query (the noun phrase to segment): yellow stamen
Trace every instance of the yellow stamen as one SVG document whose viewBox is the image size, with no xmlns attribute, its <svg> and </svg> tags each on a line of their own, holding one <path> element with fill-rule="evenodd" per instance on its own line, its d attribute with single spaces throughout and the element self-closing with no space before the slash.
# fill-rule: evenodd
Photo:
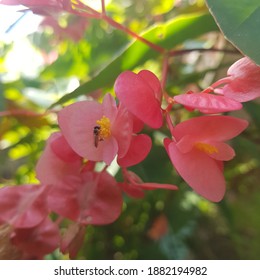
<svg viewBox="0 0 260 280">
<path fill-rule="evenodd" d="M 101 139 L 105 139 L 109 137 L 111 134 L 110 125 L 111 127 L 110 120 L 110 119 L 105 116 L 104 115 L 101 119 L 96 121 L 96 123 L 100 126 L 100 130 L 99 135 Z"/>
<path fill-rule="evenodd" d="M 196 144 L 195 142 L 195 147 L 200 150 L 206 153 L 210 154 L 217 153 L 219 152 L 217 148 L 216 147 L 211 145 L 207 143 L 197 142 Z"/>
</svg>

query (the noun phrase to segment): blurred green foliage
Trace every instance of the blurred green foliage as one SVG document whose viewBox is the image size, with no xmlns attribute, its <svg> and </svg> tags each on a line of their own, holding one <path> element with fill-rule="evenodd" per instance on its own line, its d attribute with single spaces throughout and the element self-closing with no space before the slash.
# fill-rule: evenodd
<svg viewBox="0 0 260 280">
<path fill-rule="evenodd" d="M 84 245 L 79 254 L 78 259 L 258 259 L 260 255 L 260 221 L 257 216 L 260 211 L 259 171 L 260 159 L 260 105 L 256 102 L 245 103 L 245 107 L 235 115 L 249 119 L 250 127 L 232 142 L 238 156 L 224 167 L 227 180 L 227 192 L 223 202 L 216 204 L 211 203 L 195 194 L 182 180 L 174 170 L 162 145 L 162 138 L 169 133 L 165 128 L 157 132 L 153 132 L 146 128 L 146 132 L 153 138 L 153 150 L 144 162 L 132 168 L 144 181 L 151 182 L 172 183 L 179 186 L 179 191 L 175 192 L 160 190 L 147 192 L 145 198 L 140 200 L 126 197 L 123 212 L 119 219 L 111 225 L 99 227 L 87 226 Z M 50 28 L 43 28 L 27 37 L 33 48 L 45 58 L 45 62 L 32 77 L 21 73 L 19 77 L 9 79 L 8 74 L 12 69 L 8 68 L 6 62 L 8 55 L 12 53 L 13 45 L 20 42 L 15 41 L 11 44 L 0 43 L 0 107 L 1 111 L 0 122 L 0 186 L 37 182 L 34 171 L 36 163 L 50 134 L 57 129 L 56 113 L 64 103 L 85 99 L 87 94 L 99 98 L 108 91 L 113 92 L 113 84 L 118 74 L 124 70 L 149 69 L 161 77 L 162 56 L 142 43 L 134 40 L 121 31 L 113 28 L 102 20 L 86 19 L 88 23 L 82 38 L 76 42 L 68 37 L 61 37 Z M 209 13 L 203 1 L 175 1 L 169 0 L 165 1 L 113 0 L 107 6 L 107 12 L 109 16 L 155 43 L 169 49 L 184 49 L 218 47 L 233 50 L 232 46 L 225 41 Z M 241 56 L 237 54 L 231 54 L 207 52 L 192 52 L 170 58 L 169 73 L 166 86 L 169 95 L 178 94 L 194 88 L 199 89 L 207 86 L 216 79 L 225 75 L 228 66 Z M 178 107 L 173 113 L 173 119 L 177 122 L 195 115 Z M 51 259 L 68 258 L 56 252 L 46 258 Z M 69 21 L 73 16 L 62 16 L 61 21 Z M 120 171 L 115 175 L 118 180 L 122 177 Z M 45 111 L 52 106 L 52 110 Z"/>
<path fill-rule="evenodd" d="M 232 0 L 228 1 L 222 0 L 217 1 L 211 0 L 207 0 L 208 5 L 218 24 L 227 38 L 231 42 L 246 55 L 260 65 L 260 54 L 259 49 L 260 39 L 258 31 L 260 27 L 260 4 L 258 0 L 253 0 L 249 1 L 245 0 L 240 0 L 238 6 L 236 0 Z M 250 44 L 247 42 L 255 42 Z"/>
</svg>

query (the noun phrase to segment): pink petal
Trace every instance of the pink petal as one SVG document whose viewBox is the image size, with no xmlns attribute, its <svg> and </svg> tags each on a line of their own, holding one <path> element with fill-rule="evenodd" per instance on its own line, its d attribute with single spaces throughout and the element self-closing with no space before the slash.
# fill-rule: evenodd
<svg viewBox="0 0 260 280">
<path fill-rule="evenodd" d="M 204 116 L 200 117 L 196 117 L 180 123 L 174 127 L 173 131 L 173 135 L 178 142 L 183 136 L 188 135 L 193 138 L 192 142 L 199 141 L 214 141 L 218 142 L 225 141 L 231 139 L 239 134 L 247 127 L 248 123 L 247 121 L 237 118 L 229 116 Z"/>
<path fill-rule="evenodd" d="M 93 130 L 97 125 L 96 121 L 101 119 L 105 113 L 107 113 L 106 117 L 113 121 L 118 110 L 113 106 L 108 108 L 104 108 L 104 106 L 94 101 L 83 101 L 72 104 L 66 107 L 59 112 L 58 119 L 61 130 L 64 136 L 73 150 L 81 156 L 89 160 L 94 161 L 103 161 L 105 156 L 106 164 L 110 164 L 114 158 L 117 152 L 118 147 L 115 141 L 110 139 L 114 136 L 112 135 L 103 141 L 99 141 L 97 148 L 95 145 L 95 140 Z M 108 100 L 104 102 L 111 105 L 110 98 L 107 98 Z"/>
<path fill-rule="evenodd" d="M 113 177 L 105 172 L 100 173 L 88 172 L 84 172 L 82 175 L 81 182 L 73 185 L 61 185 L 53 187 L 49 200 L 50 208 L 55 212 L 74 221 L 84 225 L 91 224 L 95 224 L 95 225 L 112 223 L 113 221 L 117 219 L 121 212 L 122 206 L 122 200 L 121 191 Z"/>
<path fill-rule="evenodd" d="M 252 74 L 256 74 L 260 72 L 260 67 L 248 58 L 247 57 L 243 57 L 231 65 L 228 70 L 227 73 L 229 76 L 233 76 L 235 78 L 247 78 Z"/>
<path fill-rule="evenodd" d="M 68 228 L 65 233 L 62 237 L 60 249 L 63 254 L 65 254 L 69 253 L 69 255 L 70 259 L 74 259 L 81 248 L 83 244 L 85 235 L 85 226 L 81 226 L 76 223 L 72 223 Z"/>
<path fill-rule="evenodd" d="M 190 135 L 185 135 L 181 140 L 176 143 L 176 147 L 178 148 L 181 153 L 186 153 L 190 152 L 193 148 L 196 148 L 196 144 L 203 144 L 211 146 L 214 149 L 216 149 L 216 152 L 205 149 L 205 153 L 209 156 L 217 160 L 226 161 L 230 160 L 235 156 L 235 152 L 234 151 L 228 144 L 221 142 L 212 141 L 208 142 L 199 142 L 201 141 L 196 142 L 196 140 Z"/>
<path fill-rule="evenodd" d="M 151 72 L 147 70 L 143 70 L 138 73 L 138 76 L 142 78 L 151 88 L 152 89 L 157 100 L 161 103 L 162 97 L 162 91 L 161 84 L 159 80 L 156 75 L 155 75 Z"/>
<path fill-rule="evenodd" d="M 51 148 L 52 150 L 58 158 L 65 162 L 69 163 L 72 162 L 81 161 L 81 157 L 73 151 L 64 137 L 61 133 L 57 132 L 53 134 L 53 135 L 49 142 L 50 142 Z"/>
<path fill-rule="evenodd" d="M 214 159 L 220 161 L 228 161 L 234 158 L 235 154 L 235 153 L 232 147 L 231 148 L 228 144 L 220 142 L 210 142 L 209 144 L 216 148 L 217 150 L 217 152 L 215 153 L 207 153 L 208 155 L 209 156 Z"/>
<path fill-rule="evenodd" d="M 54 223 L 48 218 L 45 218 L 42 222 L 33 228 L 17 229 L 12 233 L 11 238 L 12 243 L 20 249 L 29 255 L 33 257 L 37 257 L 42 258 L 43 256 L 52 252 L 59 246 L 60 240 L 59 230 L 58 226 Z"/>
<path fill-rule="evenodd" d="M 80 180 L 79 182 L 72 184 L 65 183 L 61 184 L 57 184 L 51 189 L 50 194 L 48 198 L 48 205 L 51 211 L 52 211 L 62 216 L 70 219 L 76 222 L 80 213 L 80 208 L 78 202 L 78 197 L 81 189 L 81 187 L 82 189 Z"/>
<path fill-rule="evenodd" d="M 101 150 L 101 144 L 97 150 L 94 145 L 94 141 L 93 128 L 97 125 L 96 121 L 102 118 L 102 105 L 94 101 L 82 101 L 70 105 L 64 108 L 59 112 L 58 117 L 59 125 L 64 136 L 70 145 L 80 156 L 96 161 L 102 160 L 103 146 Z"/>
<path fill-rule="evenodd" d="M 120 104 L 118 109 L 118 113 L 117 114 L 114 123 L 113 121 L 112 132 L 113 136 L 115 137 L 118 145 L 118 155 L 119 157 L 123 157 L 127 152 L 129 148 L 131 141 L 132 137 L 133 123 L 131 116 L 129 116 L 129 113 L 125 107 L 121 104 Z"/>
<path fill-rule="evenodd" d="M 118 152 L 118 144 L 119 144 L 115 138 L 116 137 L 110 137 L 104 141 L 98 143 L 102 143 L 101 145 L 105 144 L 103 150 L 102 160 L 107 164 L 105 165 L 110 165 L 113 160 Z M 105 142 L 107 143 L 104 143 Z"/>
<path fill-rule="evenodd" d="M 134 135 L 132 136 L 132 140 L 128 151 L 127 152 L 125 156 L 117 159 L 118 164 L 123 167 L 127 167 L 135 165 L 144 160 L 147 156 L 150 151 L 152 146 L 152 142 L 149 136 L 148 136 L 144 134 L 140 134 L 138 135 Z"/>
<path fill-rule="evenodd" d="M 56 1 L 48 0 L 1 0 L 0 4 L 11 5 L 18 5 L 33 6 L 37 6 L 41 5 L 46 6 L 55 4 Z M 62 0 L 60 0 L 56 2 L 60 2 Z"/>
<path fill-rule="evenodd" d="M 176 143 L 176 146 L 179 150 L 181 153 L 185 153 L 190 152 L 193 148 L 196 140 L 189 134 L 188 134 L 184 136 Z"/>
<path fill-rule="evenodd" d="M 155 96 L 154 92 L 151 88 L 149 84 L 140 76 L 134 73 L 129 71 L 125 71 L 118 76 L 115 83 L 115 91 L 118 98 L 129 111 L 141 120 L 148 125 L 153 128 L 160 128 L 163 122 L 163 118 L 160 106 L 160 103 Z"/>
<path fill-rule="evenodd" d="M 21 185 L 23 186 L 9 187 L 5 187 L 0 189 L 0 221 L 8 224 L 18 228 L 28 228 L 33 227 L 42 222 L 48 214 L 49 210 L 47 204 L 47 196 L 49 191 L 49 187 L 45 186 L 31 185 Z"/>
<path fill-rule="evenodd" d="M 129 114 L 131 117 L 133 121 L 133 133 L 138 133 L 143 129 L 144 125 L 144 123 L 134 115 L 129 112 Z"/>
<path fill-rule="evenodd" d="M 73 177 L 78 177 L 81 169 L 82 161 L 81 157 L 76 154 L 68 145 L 60 133 L 55 133 L 50 136 L 47 142 L 45 149 L 40 158 L 36 166 L 36 176 L 42 184 L 59 184 L 63 181 L 69 180 Z"/>
<path fill-rule="evenodd" d="M 90 189 L 88 183 L 84 185 L 85 189 L 80 197 L 80 202 L 81 210 L 79 220 L 80 224 L 88 224 L 99 225 L 108 224 L 114 222 L 119 216 L 121 214 L 123 201 L 121 191 L 117 184 L 116 180 L 111 175 L 106 172 L 102 172 L 94 175 L 94 179 L 97 183 L 97 186 L 92 185 Z M 87 197 L 87 202 L 82 198 Z"/>
<path fill-rule="evenodd" d="M 172 163 L 180 175 L 187 183 L 191 187 L 199 194 L 211 201 L 216 202 L 220 201 L 223 197 L 225 192 L 225 180 L 222 172 L 217 162 L 213 159 L 207 156 L 206 154 L 195 149 L 187 153 L 183 154 L 181 153 L 174 142 L 170 142 L 169 139 L 165 141 L 165 147 L 167 151 Z"/>
<path fill-rule="evenodd" d="M 184 94 L 178 95 L 174 97 L 174 100 L 181 104 L 190 108 L 192 108 L 197 109 L 203 113 L 211 114 L 215 113 L 226 112 L 230 111 L 239 110 L 242 108 L 242 104 L 236 101 L 226 97 L 222 96 L 218 96 L 213 94 L 205 93 L 192 93 L 190 94 Z"/>
<path fill-rule="evenodd" d="M 247 58 L 246 57 L 239 60 L 230 67 L 228 71 L 228 75 L 232 76 L 233 80 L 229 83 L 223 87 L 223 93 L 226 97 L 231 98 L 235 100 L 240 102 L 244 102 L 252 100 L 256 98 L 260 97 L 260 67 Z"/>
<path fill-rule="evenodd" d="M 109 118 L 112 124 L 115 119 L 118 113 L 115 99 L 110 95 L 112 94 L 106 94 L 103 99 L 102 106 L 103 111 L 102 114 Z"/>
</svg>

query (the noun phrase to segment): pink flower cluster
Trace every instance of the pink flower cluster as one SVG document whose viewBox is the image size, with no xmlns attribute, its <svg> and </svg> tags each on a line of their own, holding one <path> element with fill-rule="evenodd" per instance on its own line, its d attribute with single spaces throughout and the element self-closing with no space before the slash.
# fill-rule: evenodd
<svg viewBox="0 0 260 280">
<path fill-rule="evenodd" d="M 72 3 L 71 0 L 0 0 L 0 4 L 7 5 L 23 5 L 34 13 L 39 15 L 44 16 L 44 20 L 42 21 L 41 26 L 48 26 L 53 29 L 53 33 L 57 34 L 57 38 L 58 40 L 66 38 L 69 38 L 76 42 L 80 40 L 84 35 L 84 33 L 89 24 L 89 22 L 86 18 L 81 16 L 73 7 L 76 3 Z M 58 15 L 66 12 L 71 15 L 76 14 L 76 16 L 70 18 L 70 24 L 64 28 L 59 24 Z"/>
<path fill-rule="evenodd" d="M 141 132 L 145 124 L 154 130 L 162 127 L 165 119 L 172 137 L 164 139 L 164 146 L 175 169 L 191 188 L 206 199 L 217 202 L 223 198 L 225 191 L 225 184 L 223 162 L 231 160 L 236 153 L 226 142 L 238 135 L 248 126 L 247 121 L 238 118 L 216 114 L 221 112 L 241 109 L 241 102 L 254 99 L 260 95 L 260 68 L 244 57 L 229 68 L 228 77 L 219 81 L 201 93 L 192 93 L 175 96 L 166 109 L 162 109 L 162 99 L 163 93 L 160 82 L 152 72 L 145 70 L 135 73 L 128 71 L 121 73 L 116 80 L 114 88 L 119 103 L 109 94 L 105 95 L 102 103 L 92 100 L 77 102 L 62 109 L 57 116 L 60 129 L 49 137 L 46 147 L 36 166 L 36 175 L 40 182 L 40 185 L 25 185 L 17 187 L 5 187 L 0 190 L 0 224 L 6 224 L 11 228 L 10 241 L 22 252 L 24 258 L 40 258 L 58 248 L 64 253 L 68 253 L 74 258 L 82 244 L 86 225 L 105 225 L 113 222 L 120 216 L 123 201 L 122 192 L 134 198 L 143 198 L 145 190 L 162 189 L 178 190 L 173 184 L 146 183 L 128 168 L 143 161 L 151 150 L 152 142 L 149 136 Z M 170 117 L 170 110 L 176 102 L 208 114 L 190 119 L 173 126 Z M 122 169 L 123 181 L 118 183 L 105 169 L 115 160 Z M 103 171 L 96 172 L 96 162 L 105 162 Z M 63 224 L 65 218 L 67 222 Z"/>
<path fill-rule="evenodd" d="M 0 0 L 0 4 L 7 5 L 23 5 L 27 7 L 35 13 L 37 14 L 46 15 L 51 15 L 54 13 L 60 12 L 66 10 L 71 10 L 71 1 L 69 0 Z"/>
</svg>

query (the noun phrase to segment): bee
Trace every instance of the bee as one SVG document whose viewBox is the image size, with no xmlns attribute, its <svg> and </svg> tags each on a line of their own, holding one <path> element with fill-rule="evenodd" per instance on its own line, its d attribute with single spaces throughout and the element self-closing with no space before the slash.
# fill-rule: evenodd
<svg viewBox="0 0 260 280">
<path fill-rule="evenodd" d="M 93 130 L 94 140 L 94 145 L 97 149 L 99 141 L 103 141 L 103 138 L 100 137 L 100 133 L 101 127 L 99 126 L 95 126 Z"/>
</svg>

